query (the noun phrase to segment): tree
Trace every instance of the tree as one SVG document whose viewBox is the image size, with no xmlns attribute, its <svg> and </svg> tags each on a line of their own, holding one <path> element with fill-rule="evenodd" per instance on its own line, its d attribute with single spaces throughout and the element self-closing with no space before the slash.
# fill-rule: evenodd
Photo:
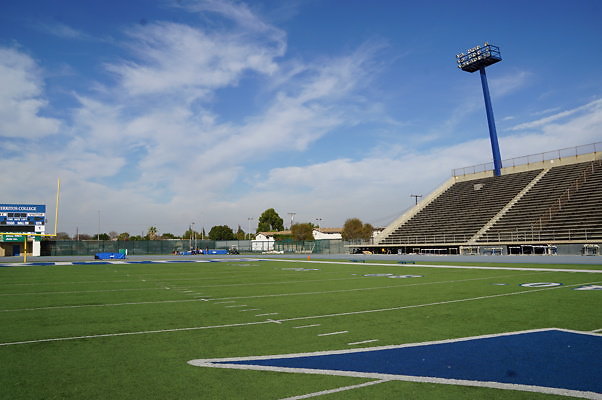
<svg viewBox="0 0 602 400">
<path fill-rule="evenodd" d="M 122 232 L 124 233 L 120 233 L 117 237 L 117 240 L 122 241 L 126 241 L 130 239 L 130 234 L 127 232 Z"/>
<path fill-rule="evenodd" d="M 69 240 L 71 239 L 68 233 L 64 232 L 58 232 L 56 236 L 56 240 Z"/>
<path fill-rule="evenodd" d="M 313 240 L 313 224 L 309 223 L 297 223 L 292 225 L 291 230 L 293 240 L 302 241 Z"/>
<path fill-rule="evenodd" d="M 363 234 L 362 239 L 369 240 L 373 237 L 374 229 L 374 228 L 371 224 L 365 223 L 362 228 L 362 232 Z"/>
<path fill-rule="evenodd" d="M 109 236 L 111 240 L 117 240 L 119 235 L 117 232 L 113 231 L 111 231 L 110 233 L 109 231 Z"/>
<path fill-rule="evenodd" d="M 213 226 L 209 232 L 209 238 L 212 240 L 234 240 L 234 234 L 231 228 L 226 225 L 222 225 L 220 226 Z"/>
<path fill-rule="evenodd" d="M 170 233 L 164 233 L 161 235 L 161 239 L 177 239 L 177 238 L 174 234 Z"/>
<path fill-rule="evenodd" d="M 362 221 L 357 218 L 351 218 L 347 219 L 343 227 L 342 235 L 343 240 L 357 240 L 361 239 L 368 240 L 372 237 L 373 227 L 369 224 L 363 224 Z"/>
<path fill-rule="evenodd" d="M 186 232 L 182 235 L 182 239 L 191 239 L 196 237 L 196 238 L 200 237 L 199 233 L 195 231 L 191 228 L 189 226 L 189 229 L 185 231 Z"/>
<path fill-rule="evenodd" d="M 110 236 L 106 233 L 102 233 L 102 234 L 97 235 L 98 240 L 105 241 L 106 241 L 110 240 Z"/>
<path fill-rule="evenodd" d="M 235 238 L 238 240 L 244 240 L 245 238 L 245 233 L 242 229 L 240 225 L 238 225 L 238 229 L 235 235 Z"/>
<path fill-rule="evenodd" d="M 157 227 L 153 226 L 150 226 L 148 230 L 147 235 L 150 241 L 151 240 L 156 240 L 158 236 L 157 234 L 158 230 Z"/>
<path fill-rule="evenodd" d="M 258 221 L 257 232 L 262 232 L 283 231 L 284 227 L 283 220 L 273 208 L 269 208 L 262 213 Z"/>
</svg>

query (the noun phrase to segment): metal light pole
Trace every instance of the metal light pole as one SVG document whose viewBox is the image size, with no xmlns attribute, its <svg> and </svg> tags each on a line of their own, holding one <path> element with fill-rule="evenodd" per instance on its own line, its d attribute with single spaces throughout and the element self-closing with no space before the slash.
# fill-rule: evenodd
<svg viewBox="0 0 602 400">
<path fill-rule="evenodd" d="M 498 62 L 502 60 L 498 46 L 491 45 L 485 42 L 483 46 L 478 45 L 466 51 L 466 54 L 462 53 L 456 55 L 458 67 L 464 71 L 473 73 L 478 70 L 480 74 L 485 104 L 494 164 L 494 176 L 501 176 L 502 164 L 493 112 L 488 85 L 486 76 L 485 67 Z"/>
<path fill-rule="evenodd" d="M 253 217 L 248 217 L 248 237 L 250 241 L 251 237 L 251 230 L 250 225 L 251 227 L 251 222 L 253 219 Z"/>
<path fill-rule="evenodd" d="M 197 246 L 196 239 L 196 235 L 194 229 L 195 222 L 192 222 L 191 225 L 191 236 L 193 237 L 194 243 L 194 248 L 195 250 Z"/>
</svg>

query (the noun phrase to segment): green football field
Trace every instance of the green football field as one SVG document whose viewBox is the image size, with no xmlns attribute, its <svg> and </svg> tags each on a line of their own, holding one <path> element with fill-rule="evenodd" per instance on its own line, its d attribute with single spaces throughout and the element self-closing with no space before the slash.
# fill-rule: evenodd
<svg viewBox="0 0 602 400">
<path fill-rule="evenodd" d="M 374 379 L 364 377 L 203 367 L 189 364 L 190 360 L 305 353 L 419 343 L 548 328 L 557 328 L 594 334 L 602 332 L 602 290 L 574 290 L 602 285 L 602 266 L 486 264 L 494 269 L 458 268 L 379 263 L 239 259 L 217 262 L 139 263 L 0 267 L 0 399 L 283 399 L 288 398 L 345 399 L 547 399 L 568 397 L 546 393 L 458 384 Z"/>
</svg>

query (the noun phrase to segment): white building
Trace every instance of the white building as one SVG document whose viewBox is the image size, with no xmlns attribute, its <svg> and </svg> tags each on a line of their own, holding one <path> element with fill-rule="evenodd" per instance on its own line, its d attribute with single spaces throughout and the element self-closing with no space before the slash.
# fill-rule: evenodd
<svg viewBox="0 0 602 400">
<path fill-rule="evenodd" d="M 259 252 L 272 251 L 274 250 L 274 246 L 275 238 L 274 236 L 281 232 L 261 232 L 256 235 L 255 240 L 251 240 L 251 250 Z"/>
<path fill-rule="evenodd" d="M 334 239 L 342 239 L 342 228 L 314 228 L 313 232 L 313 236 L 315 240 Z"/>
</svg>

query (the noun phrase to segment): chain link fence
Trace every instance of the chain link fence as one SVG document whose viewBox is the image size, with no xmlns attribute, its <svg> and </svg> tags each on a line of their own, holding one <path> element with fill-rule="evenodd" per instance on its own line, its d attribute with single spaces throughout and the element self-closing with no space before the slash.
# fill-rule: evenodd
<svg viewBox="0 0 602 400">
<path fill-rule="evenodd" d="M 107 241 L 87 240 L 83 241 L 63 240 L 42 240 L 41 256 L 73 256 L 92 255 L 103 252 L 112 252 L 117 253 L 125 249 L 128 255 L 163 255 L 172 254 L 193 249 L 202 250 L 224 249 L 246 254 L 261 254 L 266 251 L 271 252 L 302 254 L 344 254 L 349 252 L 342 240 L 292 241 L 261 242 L 246 240 L 221 241 L 203 240 L 174 239 L 170 240 L 124 241 Z"/>
</svg>

